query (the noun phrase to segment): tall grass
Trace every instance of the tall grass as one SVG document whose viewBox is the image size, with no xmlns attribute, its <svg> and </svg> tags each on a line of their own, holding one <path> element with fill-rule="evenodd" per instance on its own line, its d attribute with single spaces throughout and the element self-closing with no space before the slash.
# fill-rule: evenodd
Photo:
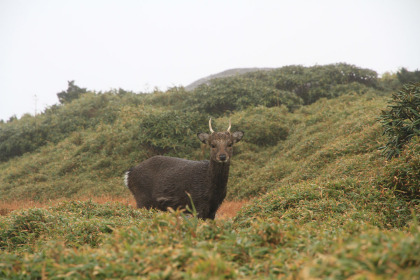
<svg viewBox="0 0 420 280">
<path fill-rule="evenodd" d="M 420 259 L 418 255 L 420 236 L 418 224 L 414 222 L 402 231 L 380 229 L 364 221 L 359 217 L 343 219 L 338 223 L 333 222 L 334 218 L 299 223 L 292 217 L 280 217 L 259 218 L 251 214 L 247 223 L 238 220 L 204 221 L 174 213 L 167 213 L 133 209 L 119 203 L 102 205 L 87 201 L 63 203 L 47 209 L 33 209 L 13 213 L 0 219 L 0 245 L 3 251 L 0 255 L 0 278 L 19 279 L 26 276 L 33 278 L 73 278 L 84 279 L 133 278 L 138 277 L 150 279 L 198 279 L 221 278 L 231 279 L 268 278 L 299 278 L 322 277 L 341 278 L 370 276 L 385 279 L 403 278 L 414 279 L 419 275 Z M 301 202 L 310 201 L 310 197 L 302 198 Z"/>
</svg>

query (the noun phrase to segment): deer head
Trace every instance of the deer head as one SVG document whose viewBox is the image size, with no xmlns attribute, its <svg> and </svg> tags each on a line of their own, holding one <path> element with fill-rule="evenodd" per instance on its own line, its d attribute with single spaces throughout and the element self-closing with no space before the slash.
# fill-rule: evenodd
<svg viewBox="0 0 420 280">
<path fill-rule="evenodd" d="M 231 122 L 229 119 L 229 126 L 227 130 L 223 132 L 216 132 L 212 129 L 211 122 L 211 117 L 209 123 L 209 127 L 211 134 L 203 133 L 198 133 L 197 135 L 200 140 L 204 143 L 210 146 L 210 160 L 215 162 L 222 163 L 229 163 L 233 153 L 233 145 L 241 140 L 244 134 L 245 133 L 241 131 L 237 131 L 232 133 L 230 132 L 231 126 Z"/>
</svg>

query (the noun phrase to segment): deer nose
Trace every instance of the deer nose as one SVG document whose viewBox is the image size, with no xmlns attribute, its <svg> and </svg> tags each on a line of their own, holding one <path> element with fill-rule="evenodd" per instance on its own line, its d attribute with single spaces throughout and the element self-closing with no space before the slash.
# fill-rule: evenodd
<svg viewBox="0 0 420 280">
<path fill-rule="evenodd" d="M 221 154 L 220 153 L 219 158 L 221 161 L 225 161 L 226 159 L 226 154 Z"/>
</svg>

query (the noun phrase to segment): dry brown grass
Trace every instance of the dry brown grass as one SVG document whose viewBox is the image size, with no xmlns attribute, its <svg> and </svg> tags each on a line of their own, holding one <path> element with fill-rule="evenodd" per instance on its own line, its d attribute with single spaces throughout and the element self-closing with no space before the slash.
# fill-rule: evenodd
<svg viewBox="0 0 420 280">
<path fill-rule="evenodd" d="M 218 210 L 216 218 L 219 219 L 224 219 L 231 218 L 235 217 L 237 213 L 242 207 L 248 203 L 248 201 L 225 201 Z"/>
<path fill-rule="evenodd" d="M 14 210 L 34 208 L 45 208 L 50 206 L 54 206 L 61 202 L 65 201 L 69 201 L 71 199 L 59 199 L 46 202 L 38 202 L 29 200 L 19 201 L 0 202 L 0 215 L 6 215 Z M 231 218 L 235 217 L 237 213 L 248 201 L 225 201 L 221 206 L 217 213 L 216 219 L 224 219 Z M 91 200 L 101 204 L 109 202 L 119 202 L 132 207 L 136 207 L 136 204 L 134 198 L 119 197 L 107 196 L 102 196 L 98 197 L 87 197 L 74 200 L 83 201 Z"/>
<path fill-rule="evenodd" d="M 33 201 L 26 200 L 24 201 L 11 201 L 5 202 L 1 201 L 0 204 L 0 215 L 5 215 L 15 210 L 21 209 L 36 208 L 44 207 L 48 206 L 44 203 L 37 202 Z"/>
</svg>

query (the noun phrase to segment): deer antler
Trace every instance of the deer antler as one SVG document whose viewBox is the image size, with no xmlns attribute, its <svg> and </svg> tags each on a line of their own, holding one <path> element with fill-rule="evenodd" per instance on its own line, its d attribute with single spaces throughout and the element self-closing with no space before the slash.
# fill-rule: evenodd
<svg viewBox="0 0 420 280">
<path fill-rule="evenodd" d="M 209 128 L 211 133 L 214 133 L 214 129 L 213 131 L 211 123 L 211 119 L 210 117 L 209 124 Z"/>
<path fill-rule="evenodd" d="M 231 119 L 229 119 L 229 126 L 227 130 L 227 132 L 229 132 L 230 134 L 231 124 Z"/>
</svg>

